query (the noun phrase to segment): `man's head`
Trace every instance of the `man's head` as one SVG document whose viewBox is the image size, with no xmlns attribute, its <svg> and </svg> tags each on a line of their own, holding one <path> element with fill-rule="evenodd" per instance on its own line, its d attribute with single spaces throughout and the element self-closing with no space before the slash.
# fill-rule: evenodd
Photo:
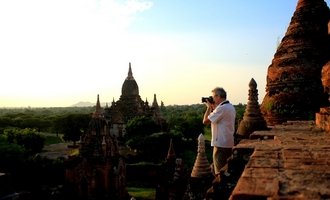
<svg viewBox="0 0 330 200">
<path fill-rule="evenodd" d="M 225 90 L 221 87 L 217 87 L 213 89 L 212 92 L 212 96 L 215 103 L 215 104 L 219 104 L 220 103 L 224 100 L 226 100 L 227 95 Z"/>
</svg>

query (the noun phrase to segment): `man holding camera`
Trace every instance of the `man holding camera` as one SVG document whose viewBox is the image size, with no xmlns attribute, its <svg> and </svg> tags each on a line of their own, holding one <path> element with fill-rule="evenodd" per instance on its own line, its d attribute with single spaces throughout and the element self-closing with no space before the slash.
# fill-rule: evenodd
<svg viewBox="0 0 330 200">
<path fill-rule="evenodd" d="M 204 114 L 203 121 L 204 125 L 211 124 L 211 131 L 212 135 L 211 142 L 211 146 L 213 146 L 213 164 L 215 176 L 217 176 L 220 172 L 221 168 L 225 166 L 227 162 L 227 159 L 231 156 L 232 152 L 232 148 L 234 145 L 235 119 L 236 115 L 236 111 L 234 107 L 227 99 L 226 91 L 221 87 L 217 87 L 212 90 L 212 96 L 206 98 L 202 98 L 202 102 L 206 104 L 207 108 Z"/>
</svg>

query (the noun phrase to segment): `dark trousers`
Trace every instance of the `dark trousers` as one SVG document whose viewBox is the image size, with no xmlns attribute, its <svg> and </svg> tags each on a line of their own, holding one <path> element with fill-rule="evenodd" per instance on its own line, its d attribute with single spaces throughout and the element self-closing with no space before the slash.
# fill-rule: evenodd
<svg viewBox="0 0 330 200">
<path fill-rule="evenodd" d="M 214 146 L 213 149 L 213 161 L 214 171 L 215 175 L 219 174 L 221 169 L 221 168 L 225 166 L 227 162 L 227 159 L 231 156 L 232 152 L 232 148 L 226 148 L 218 147 Z"/>
</svg>

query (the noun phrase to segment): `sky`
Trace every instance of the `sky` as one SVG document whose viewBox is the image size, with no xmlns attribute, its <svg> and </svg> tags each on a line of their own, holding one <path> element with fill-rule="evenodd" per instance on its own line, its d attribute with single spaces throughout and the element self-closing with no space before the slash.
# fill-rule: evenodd
<svg viewBox="0 0 330 200">
<path fill-rule="evenodd" d="M 0 66 L 1 72 L 0 107 L 66 107 L 81 101 L 95 102 L 99 93 L 101 103 L 110 103 L 119 99 L 123 82 L 128 74 L 129 63 L 131 63 L 133 75 L 139 87 L 139 93 L 142 100 L 152 102 L 155 93 L 158 103 L 162 102 L 166 105 L 187 105 L 201 103 L 201 96 L 210 96 L 214 87 L 223 87 L 227 92 L 227 99 L 234 104 L 242 103 L 246 105 L 248 98 L 248 84 L 253 77 L 258 84 L 259 104 L 265 95 L 267 70 L 272 60 L 278 45 L 286 32 L 298 0 L 144 0 L 1 0 L 0 5 Z"/>
</svg>

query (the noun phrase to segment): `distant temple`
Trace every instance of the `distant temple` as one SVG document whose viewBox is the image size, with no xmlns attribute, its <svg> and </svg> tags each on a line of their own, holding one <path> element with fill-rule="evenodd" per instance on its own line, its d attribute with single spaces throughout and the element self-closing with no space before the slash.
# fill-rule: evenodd
<svg viewBox="0 0 330 200">
<path fill-rule="evenodd" d="M 155 122 L 159 125 L 165 124 L 165 120 L 162 117 L 160 110 L 161 109 L 157 101 L 156 94 L 154 94 L 154 98 L 151 107 L 146 99 L 145 103 L 141 98 L 139 94 L 139 89 L 138 85 L 133 76 L 131 65 L 131 63 L 129 63 L 128 75 L 124 81 L 122 88 L 122 93 L 118 101 L 112 101 L 111 106 L 104 109 L 104 113 L 106 120 L 111 122 L 112 126 L 112 132 L 119 137 L 121 137 L 124 135 L 125 125 L 129 120 L 139 116 L 148 116 L 152 117 Z"/>
<path fill-rule="evenodd" d="M 125 200 L 130 198 L 126 189 L 126 165 L 119 152 L 118 138 L 125 136 L 125 124 L 132 118 L 142 116 L 150 116 L 158 125 L 162 125 L 166 121 L 162 118 L 155 94 L 151 107 L 147 102 L 142 101 L 139 95 L 139 88 L 133 76 L 130 62 L 129 67 L 128 75 L 123 84 L 121 97 L 117 102 L 113 101 L 110 107 L 106 106 L 103 110 L 100 105 L 99 96 L 97 96 L 97 102 L 95 107 L 95 111 L 92 115 L 88 128 L 82 136 L 80 142 L 79 155 L 68 160 L 66 171 L 66 180 L 68 187 L 72 194 L 72 199 L 94 199 L 96 200 L 111 199 Z"/>
</svg>

